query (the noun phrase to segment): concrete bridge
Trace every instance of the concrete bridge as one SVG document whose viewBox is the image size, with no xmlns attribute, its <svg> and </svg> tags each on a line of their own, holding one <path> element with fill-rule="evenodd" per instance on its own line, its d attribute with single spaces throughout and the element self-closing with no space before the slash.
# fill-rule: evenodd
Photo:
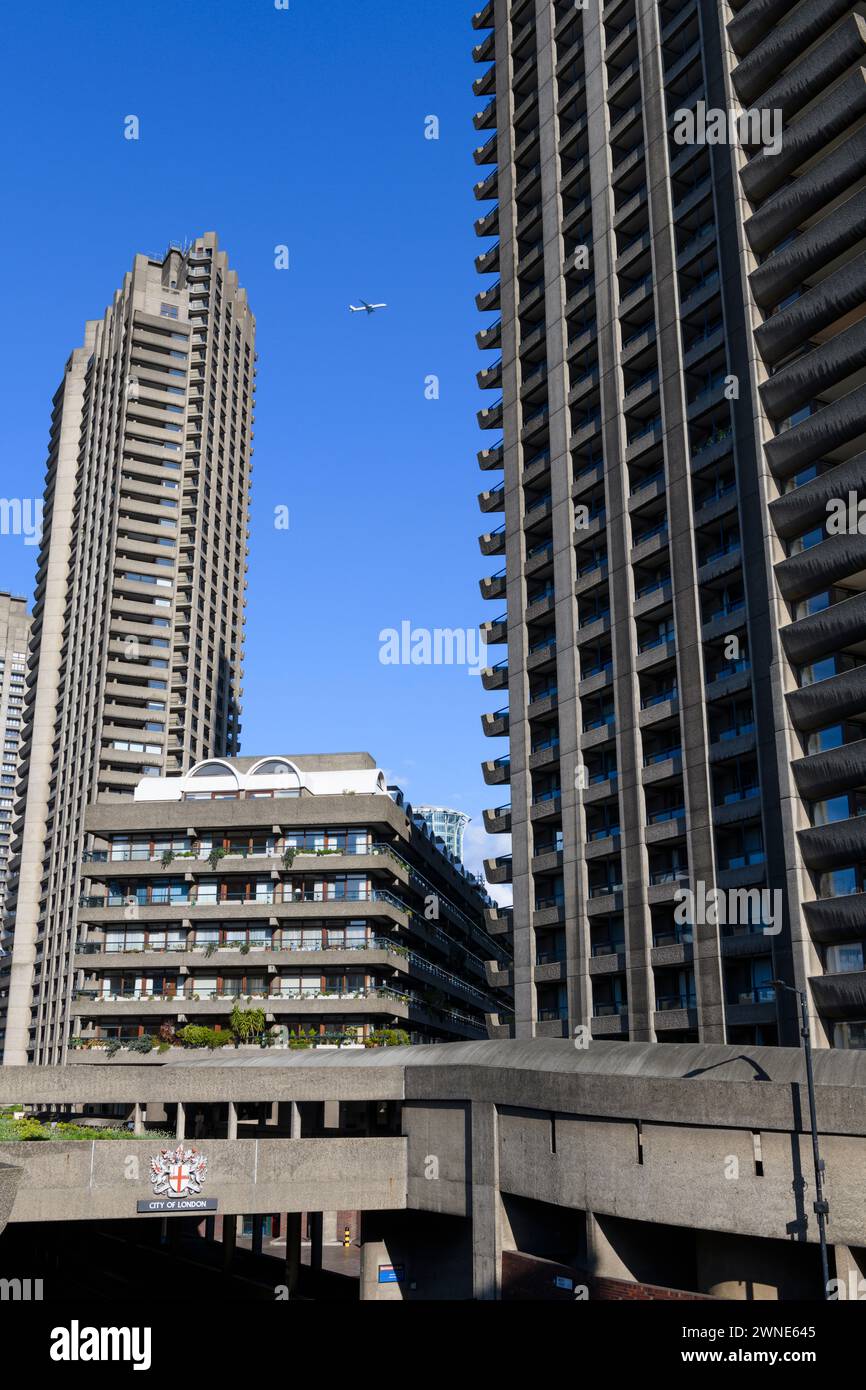
<svg viewBox="0 0 866 1390">
<path fill-rule="evenodd" d="M 817 1298 L 821 1293 L 804 1060 L 797 1049 L 593 1042 L 585 1051 L 559 1040 L 469 1042 L 405 1049 L 297 1053 L 250 1049 L 214 1055 L 173 1051 L 162 1056 L 44 1068 L 0 1067 L 0 1102 L 127 1116 L 137 1130 L 168 1129 L 206 1154 L 209 1166 L 202 1193 L 228 1223 L 239 1214 L 359 1211 L 362 1215 L 362 1298 L 500 1298 L 521 1261 L 531 1262 L 539 1283 L 597 1278 L 720 1297 Z M 147 1219 L 137 1208 L 152 1195 L 149 1158 L 168 1141 L 135 1140 L 0 1144 L 0 1223 Z M 815 1058 L 817 1106 L 830 1209 L 829 1234 L 838 1278 L 866 1275 L 866 1054 L 827 1050 Z"/>
</svg>

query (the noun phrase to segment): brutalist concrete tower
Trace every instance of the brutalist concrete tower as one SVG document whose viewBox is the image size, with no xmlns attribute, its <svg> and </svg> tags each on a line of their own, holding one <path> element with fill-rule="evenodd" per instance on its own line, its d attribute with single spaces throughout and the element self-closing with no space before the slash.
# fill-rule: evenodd
<svg viewBox="0 0 866 1390">
<path fill-rule="evenodd" d="M 23 726 L 26 666 L 30 627 L 30 619 L 25 598 L 0 591 L 0 726 L 3 738 L 0 772 L 0 959 L 6 954 L 5 905 L 11 841 L 11 832 L 19 751 Z"/>
<path fill-rule="evenodd" d="M 808 989 L 818 1042 L 841 1047 L 866 1045 L 866 738 L 866 516 L 866 385 L 866 127 L 866 22 L 847 0 L 609 0 L 492 0 L 476 16 L 480 146 L 475 161 L 490 168 L 475 194 L 487 205 L 475 228 L 486 242 L 476 268 L 493 279 L 477 298 L 488 319 L 478 346 L 496 352 L 478 378 L 497 398 L 478 418 L 494 441 L 478 455 L 481 468 L 501 475 L 478 499 L 494 524 L 479 541 L 493 561 L 481 592 L 504 608 L 486 629 L 504 658 L 483 675 L 486 688 L 507 693 L 507 704 L 484 717 L 486 732 L 509 741 L 508 753 L 485 764 L 486 781 L 511 790 L 484 818 L 490 831 L 512 831 L 514 856 L 492 863 L 493 878 L 514 881 L 514 914 L 491 913 L 491 928 L 514 935 L 517 1036 L 562 1035 L 583 1025 L 595 1036 L 640 1040 L 797 1044 L 791 998 L 771 982 Z"/>
<path fill-rule="evenodd" d="M 239 748 L 246 556 L 255 382 L 255 322 L 242 287 L 212 233 L 185 247 L 171 246 L 161 259 L 139 254 L 103 319 L 86 323 L 83 346 L 72 351 L 54 401 L 45 492 L 44 523 L 36 586 L 15 848 L 9 894 L 13 938 L 4 1059 L 6 1063 L 59 1061 L 64 1053 L 85 807 L 97 796 L 129 797 L 142 777 L 181 772 L 203 757 L 235 754 Z"/>
</svg>

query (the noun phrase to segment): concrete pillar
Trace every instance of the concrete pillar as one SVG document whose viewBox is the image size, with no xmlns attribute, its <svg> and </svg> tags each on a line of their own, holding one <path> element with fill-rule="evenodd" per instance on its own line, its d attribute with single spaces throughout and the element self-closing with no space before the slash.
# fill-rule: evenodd
<svg viewBox="0 0 866 1390">
<path fill-rule="evenodd" d="M 322 1269 L 323 1221 L 323 1213 L 309 1213 L 310 1243 L 311 1241 L 310 1267 L 313 1271 Z"/>
<path fill-rule="evenodd" d="M 495 1104 L 472 1102 L 470 1115 L 472 1180 L 471 1195 L 473 1281 L 473 1297 L 475 1301 L 495 1301 L 501 1297 L 502 1214 L 499 1187 L 499 1150 L 498 1115 Z"/>
<path fill-rule="evenodd" d="M 185 1103 L 178 1101 L 177 1106 L 177 1113 L 175 1137 L 179 1142 L 185 1138 L 185 1123 L 186 1119 L 185 1108 Z"/>
<path fill-rule="evenodd" d="M 209 1241 L 213 1242 L 215 1238 L 215 1216 L 209 1216 L 205 1218 L 204 1225 L 204 1238 Z"/>
<path fill-rule="evenodd" d="M 622 1249 L 614 1247 L 604 1227 L 593 1213 L 587 1212 L 587 1249 L 590 1272 L 597 1277 L 636 1282 L 635 1275 L 626 1260 Z"/>
<path fill-rule="evenodd" d="M 334 1211 L 332 1212 L 326 1212 L 322 1214 L 323 1228 L 322 1240 L 324 1244 L 333 1244 L 338 1242 L 338 1213 Z"/>
<path fill-rule="evenodd" d="M 232 1265 L 236 1248 L 237 1236 L 237 1215 L 228 1215 L 223 1217 L 223 1271 L 228 1273 Z"/>
<path fill-rule="evenodd" d="M 290 1104 L 290 1134 L 293 1139 L 301 1137 L 301 1115 L 299 1107 L 297 1103 L 293 1101 Z"/>
<path fill-rule="evenodd" d="M 285 1269 L 285 1282 L 290 1298 L 296 1293 L 298 1287 L 301 1261 L 301 1213 L 295 1212 L 285 1214 L 286 1242 Z"/>
<path fill-rule="evenodd" d="M 133 1131 L 137 1136 L 144 1132 L 145 1107 L 140 1103 L 136 1101 L 133 1111 Z"/>
<path fill-rule="evenodd" d="M 238 1135 L 237 1106 L 233 1101 L 228 1101 L 227 1140 L 236 1140 Z"/>
</svg>

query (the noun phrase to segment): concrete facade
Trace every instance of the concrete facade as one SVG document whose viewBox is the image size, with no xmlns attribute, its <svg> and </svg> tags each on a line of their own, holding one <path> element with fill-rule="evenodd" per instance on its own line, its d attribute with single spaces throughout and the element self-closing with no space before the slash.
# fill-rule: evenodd
<svg viewBox="0 0 866 1390">
<path fill-rule="evenodd" d="M 483 926 L 487 895 L 429 833 L 367 753 L 206 760 L 183 777 L 143 780 L 131 802 L 99 798 L 86 815 L 89 848 L 84 855 L 71 1010 L 73 1046 L 176 1034 L 188 1023 L 226 1029 L 234 1006 L 263 1010 L 268 1032 L 289 1047 L 304 1033 L 306 1045 L 359 1045 L 380 1029 L 401 1028 L 413 1043 L 486 1036 L 486 1020 L 509 1006 L 487 982 L 490 957 L 505 972 L 510 958 Z"/>
<path fill-rule="evenodd" d="M 11 942 L 7 937 L 6 918 L 7 882 L 11 852 L 13 811 L 23 724 L 26 688 L 25 684 L 30 631 L 30 620 L 25 599 L 6 593 L 0 593 L 0 729 L 3 737 L 2 762 L 0 769 L 0 962 L 10 948 Z M 3 1045 L 3 976 L 0 972 L 0 1052 Z"/>
<path fill-rule="evenodd" d="M 514 933 L 516 1036 L 562 1036 L 580 1025 L 597 1037 L 790 1045 L 798 1036 L 790 999 L 771 980 L 809 989 L 814 1032 L 820 1045 L 857 1048 L 866 1042 L 863 844 L 862 535 L 831 535 L 828 499 L 864 495 L 862 128 L 864 23 L 853 3 L 782 0 L 614 0 L 601 7 L 562 0 L 492 0 L 475 15 L 479 145 L 479 270 L 488 280 L 476 303 L 486 315 L 479 386 L 496 394 L 478 421 L 495 442 L 478 453 L 481 470 L 502 474 L 478 498 L 496 526 L 480 536 L 481 551 L 505 566 L 481 580 L 482 595 L 505 608 L 485 629 L 505 655 L 482 676 L 487 689 L 508 692 L 507 705 L 484 717 L 485 731 L 509 749 L 483 766 L 488 783 L 510 789 L 510 800 L 485 812 L 488 830 L 512 832 L 514 850 L 491 869 L 514 886 L 514 911 L 491 914 L 491 930 Z M 718 893 L 725 904 L 724 920 L 699 907 Z M 721 115 L 725 132 L 707 137 L 706 113 Z"/>
<path fill-rule="evenodd" d="M 185 247 L 171 247 L 161 259 L 138 255 L 103 318 L 86 324 L 83 346 L 72 351 L 54 402 L 46 481 L 43 536 L 38 565 L 9 907 L 14 932 L 4 1054 L 7 1061 L 55 1061 L 63 1057 L 68 1030 L 79 864 L 85 846 L 84 811 L 96 796 L 127 797 L 142 777 L 180 771 L 201 757 L 236 751 L 239 746 L 246 554 L 255 380 L 255 323 L 242 288 L 212 232 Z"/>
<path fill-rule="evenodd" d="M 163 1127 L 177 1106 L 176 1129 L 189 1137 L 191 1116 L 206 1111 L 197 1145 L 209 1158 L 208 1192 L 225 1212 L 362 1210 L 362 1298 L 501 1298 L 503 1257 L 510 1251 L 566 1265 L 577 1281 L 603 1278 L 729 1298 L 821 1298 L 803 1056 L 797 1049 L 740 1049 L 724 1046 L 597 1043 L 582 1051 L 561 1040 L 525 1042 L 462 1042 L 436 1047 L 281 1057 L 251 1049 L 215 1061 L 186 1053 L 148 1063 L 1 1069 L 0 1102 L 97 1108 L 110 1104 Z M 129 1156 L 149 1147 L 97 1142 L 2 1146 L 0 1161 L 23 1169 L 11 1221 L 129 1219 L 149 1189 L 145 1161 L 130 1177 Z M 836 1270 L 860 1269 L 866 1240 L 862 1176 L 866 1159 L 866 1061 L 861 1053 L 827 1049 L 816 1060 L 816 1101 Z M 270 1115 L 240 1135 L 236 1117 L 258 1103 Z M 397 1132 L 374 1133 L 382 1105 L 392 1107 Z M 399 1285 L 379 1283 L 379 1265 L 403 1267 Z M 361 1133 L 349 1134 L 352 1116 L 365 1115 Z"/>
</svg>

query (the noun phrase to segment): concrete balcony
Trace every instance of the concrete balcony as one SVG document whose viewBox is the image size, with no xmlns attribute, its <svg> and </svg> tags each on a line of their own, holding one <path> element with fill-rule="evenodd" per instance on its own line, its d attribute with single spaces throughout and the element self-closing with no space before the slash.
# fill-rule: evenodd
<svg viewBox="0 0 866 1390">
<path fill-rule="evenodd" d="M 479 349 L 484 350 L 497 348 L 501 347 L 501 320 L 497 320 L 495 323 L 479 331 L 476 335 L 476 343 Z"/>
<path fill-rule="evenodd" d="M 482 312 L 494 311 L 501 309 L 501 281 L 496 282 L 475 296 L 475 302 L 477 309 Z"/>
<path fill-rule="evenodd" d="M 503 760 L 487 761 L 482 764 L 482 774 L 487 785 L 505 785 L 510 783 L 510 759 Z"/>
<path fill-rule="evenodd" d="M 472 26 L 475 30 L 492 29 L 495 24 L 495 11 L 494 0 L 488 0 L 487 4 L 473 14 L 472 19 Z"/>
<path fill-rule="evenodd" d="M 508 688 L 508 668 L 507 661 L 492 667 L 483 669 L 481 673 L 482 686 L 486 691 Z"/>
<path fill-rule="evenodd" d="M 655 1011 L 653 1015 L 653 1025 L 657 1034 L 662 1034 L 673 1031 L 696 1030 L 698 1025 L 697 1018 L 697 1007 L 692 1005 L 674 1006 Z"/>
<path fill-rule="evenodd" d="M 498 204 L 481 217 L 477 219 L 474 224 L 475 232 L 478 237 L 485 237 L 494 235 L 498 235 L 499 227 L 498 214 L 499 216 L 499 209 Z"/>
<path fill-rule="evenodd" d="M 839 943 L 866 939 L 866 893 L 861 892 L 842 896 L 821 899 L 802 905 L 813 941 L 823 943 Z"/>
<path fill-rule="evenodd" d="M 479 428 L 484 429 L 501 429 L 503 421 L 503 401 L 499 400 L 489 407 L 485 407 L 478 411 L 476 417 Z"/>
<path fill-rule="evenodd" d="M 474 46 L 472 52 L 473 61 L 477 63 L 481 63 L 493 61 L 495 57 L 495 33 L 491 32 L 487 36 L 482 42 Z M 473 25 L 473 27 L 482 27 L 482 25 L 477 26 Z M 481 10 L 480 14 L 484 14 Z"/>
<path fill-rule="evenodd" d="M 810 986 L 814 1000 L 823 1018 L 859 1020 L 866 1017 L 866 971 L 856 971 L 810 978 Z"/>
<path fill-rule="evenodd" d="M 560 796 L 556 794 L 533 802 L 530 809 L 530 818 L 533 824 L 553 818 L 560 818 L 562 814 L 562 805 Z"/>
<path fill-rule="evenodd" d="M 592 1017 L 590 1025 L 592 1037 L 598 1037 L 609 1038 L 622 1037 L 628 1034 L 628 1018 L 627 1005 L 621 1006 L 608 1006 L 612 1009 L 619 1007 L 623 1008 L 623 1013 L 615 1012 L 596 1015 Z"/>
<path fill-rule="evenodd" d="M 528 768 L 533 771 L 558 764 L 560 755 L 559 748 L 559 740 L 557 739 L 542 746 L 533 748 L 528 759 Z"/>
<path fill-rule="evenodd" d="M 505 529 L 504 525 L 491 532 L 485 533 L 479 537 L 479 547 L 483 555 L 504 554 L 506 545 Z"/>
<path fill-rule="evenodd" d="M 503 968 L 499 961 L 484 961 L 486 984 L 492 989 L 511 989 L 513 984 L 513 973 L 511 967 Z"/>
<path fill-rule="evenodd" d="M 486 471 L 504 466 L 504 446 L 502 440 L 498 444 L 479 450 L 477 454 L 478 465 L 481 470 Z"/>
<path fill-rule="evenodd" d="M 479 624 L 479 630 L 487 646 L 506 644 L 508 635 L 507 615 L 502 615 L 496 619 Z"/>
<path fill-rule="evenodd" d="M 507 582 L 504 570 L 495 575 L 483 577 L 479 582 L 479 586 L 482 598 L 486 600 L 494 600 L 504 598 L 506 592 Z"/>
<path fill-rule="evenodd" d="M 490 936 L 509 936 L 513 930 L 513 908 L 496 906 L 484 908 L 485 928 Z"/>
<path fill-rule="evenodd" d="M 494 168 L 488 176 L 484 179 L 475 184 L 473 190 L 476 200 L 481 201 L 496 199 L 498 198 L 498 168 Z"/>
<path fill-rule="evenodd" d="M 497 118 L 496 107 L 496 103 L 495 98 L 486 104 L 486 106 L 476 113 L 473 117 L 473 124 L 476 130 L 488 130 L 495 127 Z"/>
<path fill-rule="evenodd" d="M 852 864 L 863 863 L 866 858 L 866 815 L 863 815 L 804 830 L 798 832 L 798 837 L 805 864 L 814 871 L 822 872 Z"/>
<path fill-rule="evenodd" d="M 512 882 L 512 862 L 510 854 L 484 860 L 485 874 L 488 882 L 495 885 L 507 884 Z"/>
<path fill-rule="evenodd" d="M 511 833 L 511 807 L 510 803 L 500 807 L 483 810 L 483 820 L 486 831 L 490 834 L 500 834 Z"/>
<path fill-rule="evenodd" d="M 477 495 L 479 507 L 483 513 L 500 512 L 505 512 L 505 497 L 504 484 L 498 484 L 495 488 L 483 491 Z M 501 408 L 499 414 L 499 421 L 501 424 Z"/>
<path fill-rule="evenodd" d="M 191 945 L 185 950 L 146 948 L 137 950 L 91 949 L 100 943 L 88 942 L 79 946 L 74 955 L 74 968 L 89 972 L 176 970 L 180 981 L 190 978 L 190 970 L 223 971 L 234 969 L 243 972 L 254 971 L 273 975 L 278 968 L 329 967 L 368 971 L 375 967 L 399 973 L 409 973 L 408 959 L 385 943 L 353 948 L 330 947 L 319 950 L 296 949 L 278 943 L 265 947 L 251 946 L 246 954 L 240 947 L 222 946 L 211 952 L 204 946 Z"/>
<path fill-rule="evenodd" d="M 502 386 L 502 362 L 500 358 L 499 360 L 490 366 L 482 369 L 476 374 L 476 379 L 479 389 L 494 389 Z"/>
<path fill-rule="evenodd" d="M 594 955 L 588 961 L 589 974 L 594 977 L 625 973 L 626 968 L 626 954 L 621 951 L 610 951 L 612 952 Z"/>
<path fill-rule="evenodd" d="M 654 946 L 650 952 L 650 963 L 653 968 L 659 967 L 663 968 L 680 967 L 691 963 L 694 958 L 694 949 L 692 943 L 682 942 L 672 942 L 668 944 Z"/>
<path fill-rule="evenodd" d="M 504 736 L 508 734 L 509 728 L 509 711 L 505 709 L 492 713 L 485 713 L 481 715 L 482 728 L 485 736 L 492 737 Z"/>
<path fill-rule="evenodd" d="M 475 164 L 479 166 L 490 165 L 495 165 L 497 162 L 497 137 L 494 133 L 482 146 L 476 148 L 473 153 L 473 157 Z"/>
</svg>

